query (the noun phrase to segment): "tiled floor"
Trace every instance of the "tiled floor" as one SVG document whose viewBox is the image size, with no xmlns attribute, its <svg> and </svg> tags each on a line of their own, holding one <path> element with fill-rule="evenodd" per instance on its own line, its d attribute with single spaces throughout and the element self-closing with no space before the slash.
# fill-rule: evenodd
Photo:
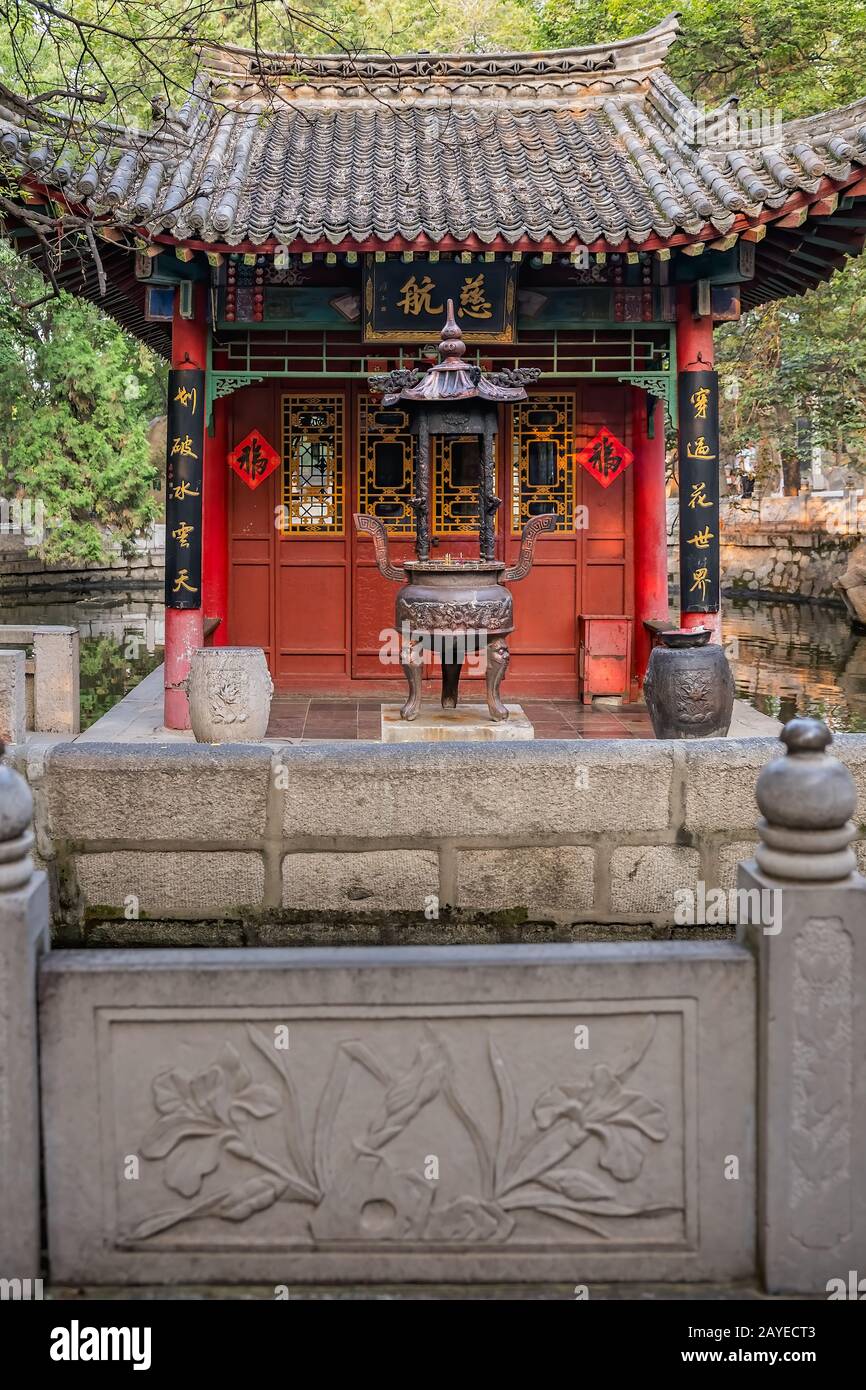
<svg viewBox="0 0 866 1390">
<path fill-rule="evenodd" d="M 293 695 L 274 695 L 267 734 L 268 738 L 313 739 L 348 739 L 379 740 L 381 699 L 343 699 L 309 698 Z M 614 708 L 585 706 L 576 701 L 551 701 L 527 700 L 518 702 L 533 725 L 537 739 L 597 739 L 654 738 L 651 722 L 644 706 L 627 705 Z"/>
</svg>

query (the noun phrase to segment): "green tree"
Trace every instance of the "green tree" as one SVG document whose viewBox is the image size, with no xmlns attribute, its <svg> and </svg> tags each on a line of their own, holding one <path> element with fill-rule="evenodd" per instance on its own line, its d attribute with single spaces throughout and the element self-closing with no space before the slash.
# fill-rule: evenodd
<svg viewBox="0 0 866 1390">
<path fill-rule="evenodd" d="M 866 265 L 858 258 L 844 271 L 803 297 L 772 302 L 745 316 L 739 324 L 726 326 L 717 336 L 717 360 L 721 377 L 723 400 L 723 445 L 727 455 L 746 445 L 769 441 L 785 456 L 798 452 L 798 419 L 805 417 L 810 421 L 811 442 L 836 451 L 855 469 L 866 465 Z"/>
<path fill-rule="evenodd" d="M 668 0 L 537 0 L 537 41 L 558 47 L 603 42 L 638 34 L 660 22 L 674 7 L 681 16 L 681 33 L 665 64 L 676 81 L 694 100 L 714 104 L 735 94 L 746 106 L 771 106 L 788 119 L 844 104 L 863 95 L 863 74 L 866 69 L 866 3 L 862 0 L 684 0 L 675 7 Z"/>
<path fill-rule="evenodd" d="M 46 531 L 38 550 L 47 561 L 98 562 L 105 559 L 111 538 L 126 548 L 157 515 L 153 489 L 160 479 L 151 461 L 147 432 L 148 420 L 165 409 L 163 371 L 153 355 L 87 302 L 62 294 L 23 314 L 0 289 L 0 496 L 43 503 Z M 20 269 L 17 285 L 34 291 L 32 274 Z"/>
<path fill-rule="evenodd" d="M 809 419 L 814 443 L 841 451 L 855 467 L 866 463 L 866 262 L 856 257 L 828 283 L 805 295 L 772 302 L 717 331 L 717 356 L 722 377 L 722 440 L 727 457 L 746 444 L 756 445 L 762 454 L 790 457 L 798 450 L 797 419 Z M 764 111 L 770 120 L 800 117 L 847 104 L 864 94 L 866 65 L 866 2 L 860 0 L 687 0 L 680 6 L 682 34 L 669 53 L 666 66 L 680 87 L 709 110 L 734 94 L 743 109 Z M 558 45 L 591 43 L 625 37 L 657 24 L 671 8 L 669 0 L 541 0 L 537 10 L 539 42 Z"/>
</svg>

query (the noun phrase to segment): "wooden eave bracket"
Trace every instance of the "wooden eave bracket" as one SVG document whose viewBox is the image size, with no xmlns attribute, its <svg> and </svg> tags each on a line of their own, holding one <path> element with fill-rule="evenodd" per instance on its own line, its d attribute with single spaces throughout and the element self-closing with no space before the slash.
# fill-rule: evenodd
<svg viewBox="0 0 866 1390">
<path fill-rule="evenodd" d="M 808 206 L 804 206 L 775 221 L 773 225 L 782 228 L 788 228 L 795 229 L 801 227 L 808 218 L 810 210 Z"/>
</svg>

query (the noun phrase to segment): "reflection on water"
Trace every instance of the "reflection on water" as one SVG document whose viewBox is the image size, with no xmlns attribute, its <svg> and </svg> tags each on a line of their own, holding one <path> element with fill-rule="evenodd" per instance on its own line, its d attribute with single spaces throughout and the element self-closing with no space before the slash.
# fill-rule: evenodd
<svg viewBox="0 0 866 1390">
<path fill-rule="evenodd" d="M 853 634 L 842 611 L 812 604 L 763 602 L 725 599 L 724 634 L 739 695 L 760 710 L 784 721 L 801 712 L 824 718 L 833 730 L 866 732 L 866 636 Z M 162 661 L 164 634 L 163 605 L 155 600 L 158 590 L 133 590 L 115 593 L 48 592 L 26 599 L 0 600 L 0 622 L 78 625 L 81 635 L 81 685 L 82 729 L 89 726 Z"/>
<path fill-rule="evenodd" d="M 866 732 L 866 636 L 852 633 L 843 611 L 816 604 L 724 600 L 723 631 L 739 697 L 784 722 L 800 713 L 822 717 L 833 731 Z"/>
<path fill-rule="evenodd" d="M 164 637 L 163 604 L 156 600 L 160 590 L 147 589 L 107 593 L 47 591 L 39 595 L 0 597 L 0 623 L 41 624 L 77 626 L 81 635 L 81 728 L 89 727 L 162 662 Z"/>
</svg>

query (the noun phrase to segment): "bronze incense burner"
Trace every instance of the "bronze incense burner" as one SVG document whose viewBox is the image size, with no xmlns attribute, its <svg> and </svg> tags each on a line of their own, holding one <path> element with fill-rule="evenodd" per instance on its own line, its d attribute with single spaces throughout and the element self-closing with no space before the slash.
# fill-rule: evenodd
<svg viewBox="0 0 866 1390">
<path fill-rule="evenodd" d="M 509 662 L 507 638 L 513 629 L 513 601 L 505 583 L 522 579 L 531 568 L 537 536 L 557 524 L 554 514 L 535 516 L 524 526 L 518 563 L 510 567 L 495 558 L 495 514 L 502 501 L 495 494 L 495 440 L 499 403 L 526 401 L 525 384 L 541 375 L 535 368 L 486 373 L 461 361 L 466 349 L 449 300 L 447 318 L 439 347 L 440 361 L 425 373 L 403 370 L 370 378 L 371 389 L 384 392 L 383 404 L 410 403 L 412 428 L 419 438 L 412 505 L 415 516 L 416 559 L 398 565 L 391 563 L 387 531 L 379 518 L 355 514 L 355 528 L 372 536 L 379 572 L 386 578 L 403 584 L 396 597 L 396 626 L 401 635 L 401 664 L 410 689 L 400 717 L 414 720 L 420 707 L 423 672 L 423 652 L 434 644 L 442 656 L 442 708 L 456 708 L 460 675 L 467 651 L 484 651 L 487 705 L 493 721 L 509 718 L 498 692 Z M 481 464 L 478 489 L 479 558 L 447 557 L 431 561 L 429 518 L 430 438 L 435 434 L 476 435 L 481 439 Z"/>
</svg>

